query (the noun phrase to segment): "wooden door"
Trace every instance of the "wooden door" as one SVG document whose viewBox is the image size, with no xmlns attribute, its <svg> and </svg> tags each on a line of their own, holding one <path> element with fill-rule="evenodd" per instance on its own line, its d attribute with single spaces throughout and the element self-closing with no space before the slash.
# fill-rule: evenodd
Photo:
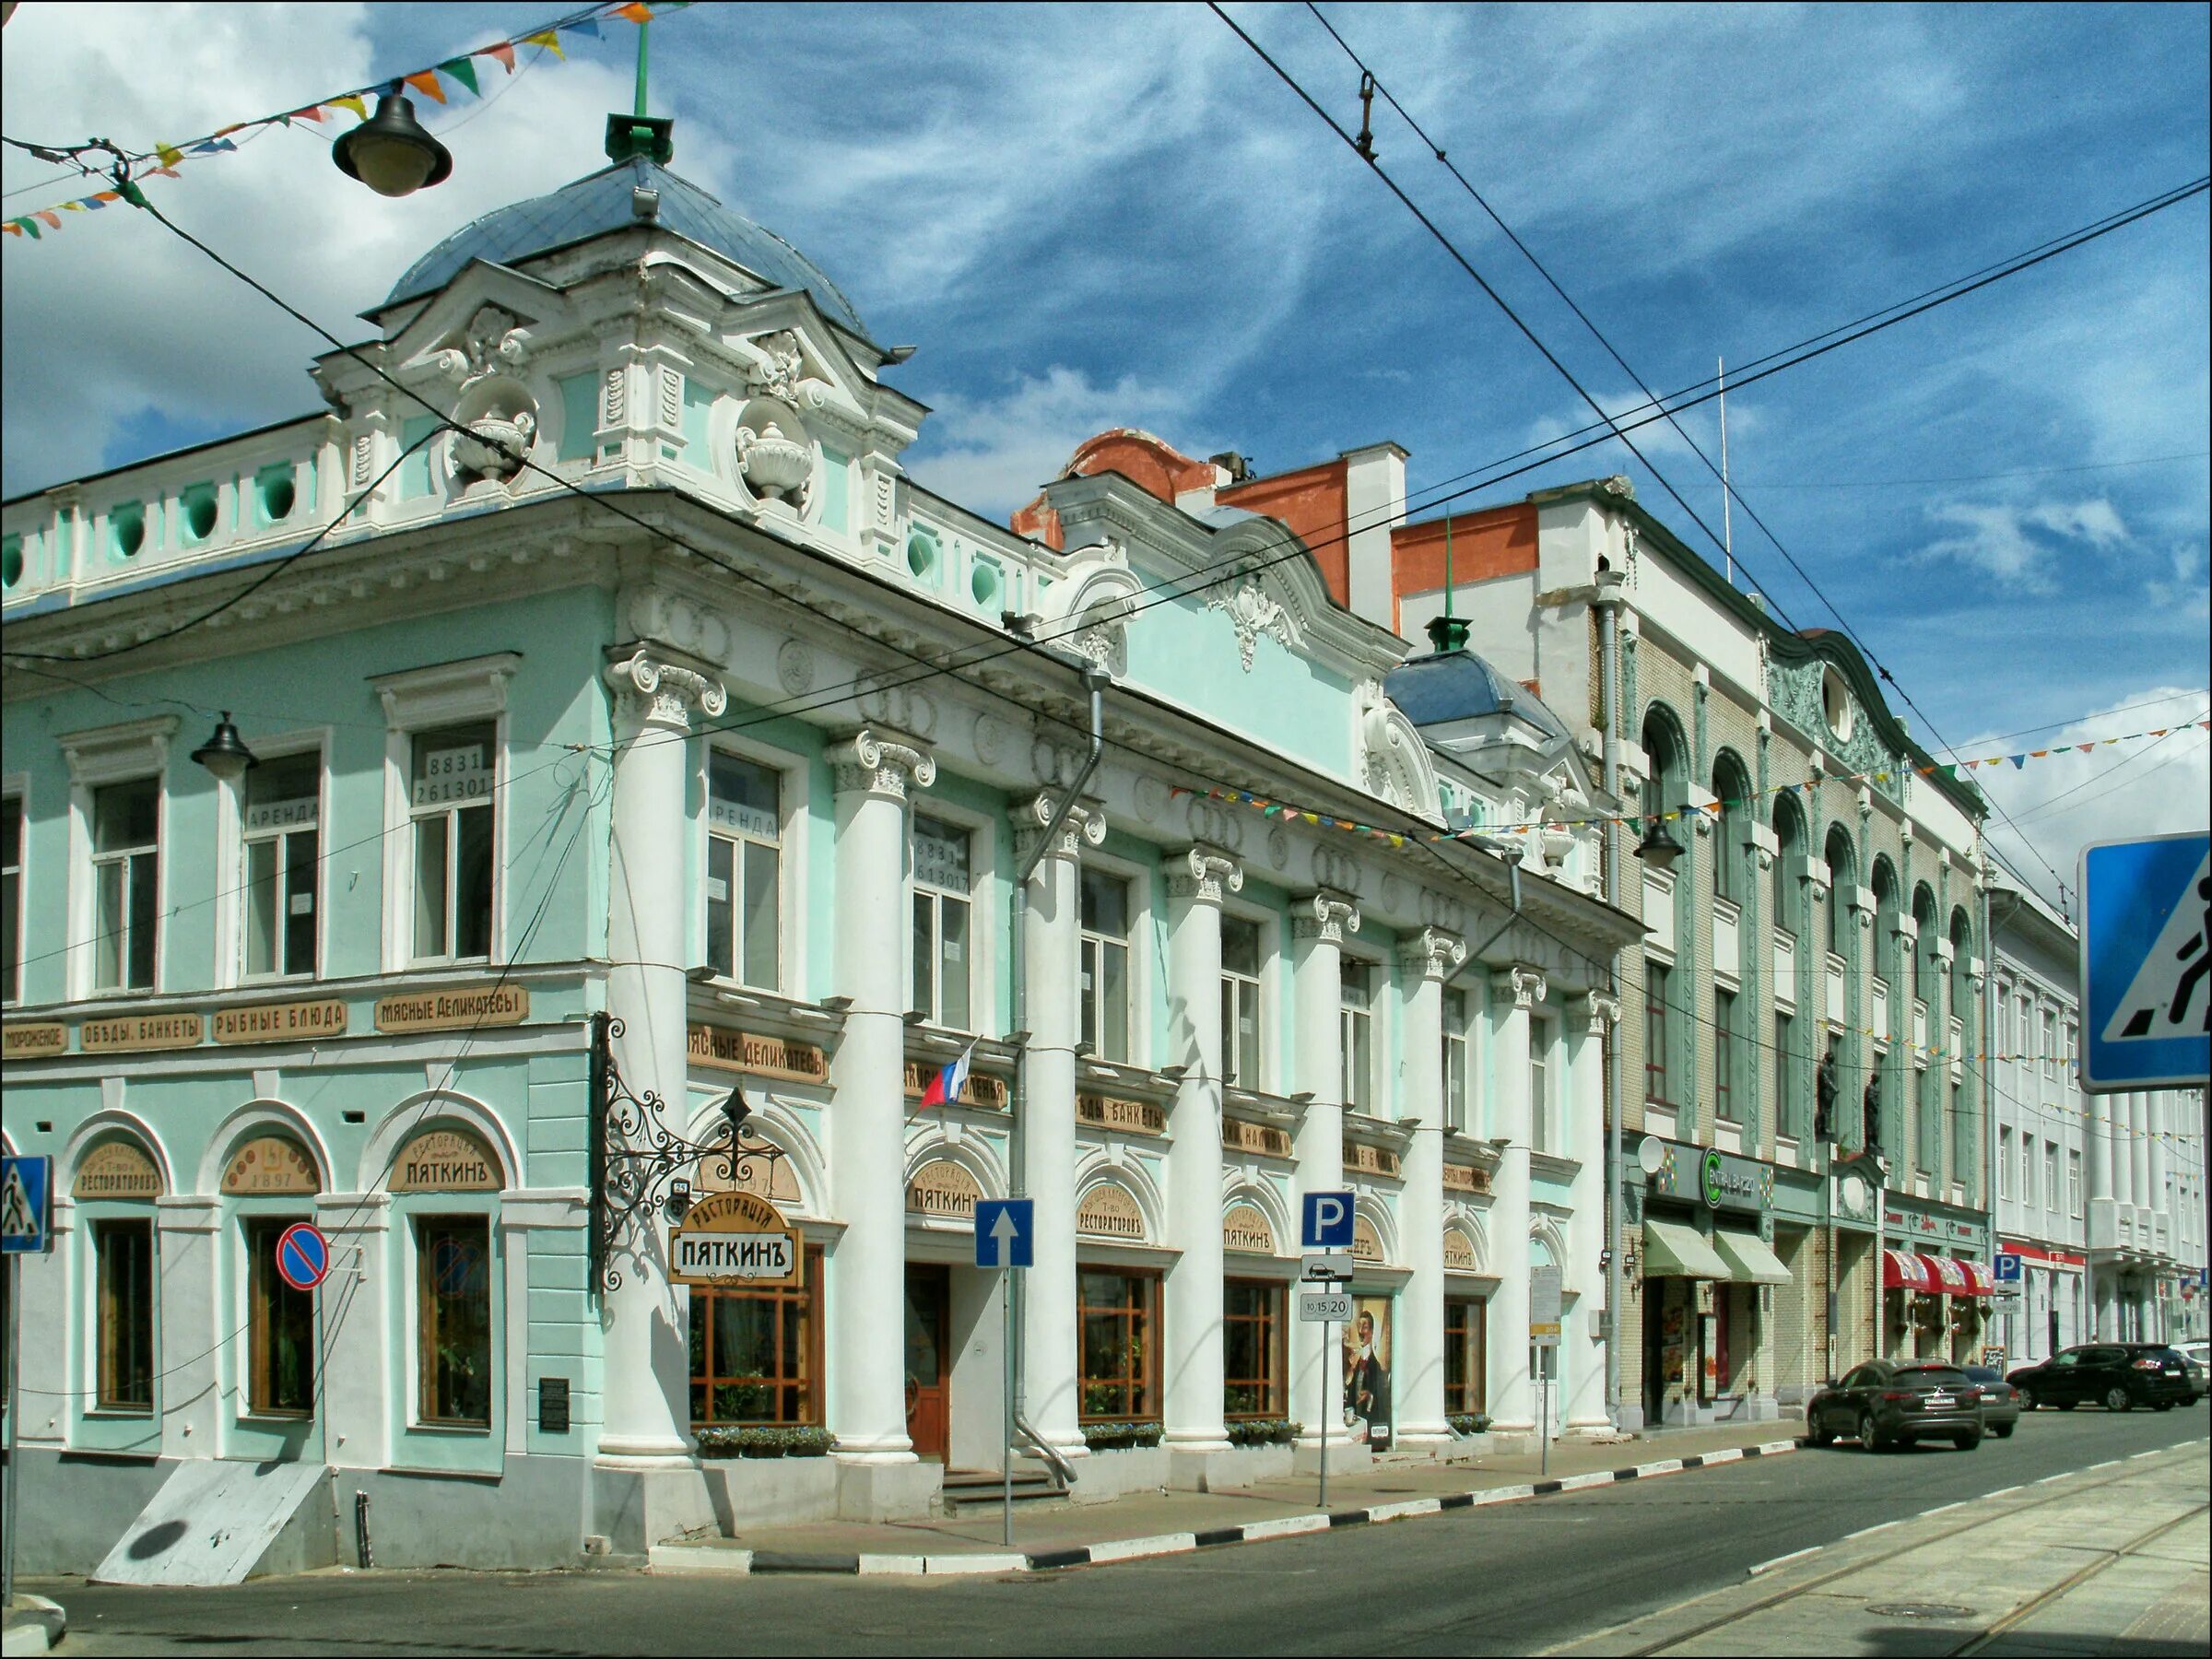
<svg viewBox="0 0 2212 1659">
<path fill-rule="evenodd" d="M 907 1431 L 918 1458 L 945 1463 L 948 1450 L 948 1403 L 950 1361 L 948 1324 L 949 1270 L 943 1265 L 909 1265 L 905 1273 L 905 1371 Z"/>
</svg>

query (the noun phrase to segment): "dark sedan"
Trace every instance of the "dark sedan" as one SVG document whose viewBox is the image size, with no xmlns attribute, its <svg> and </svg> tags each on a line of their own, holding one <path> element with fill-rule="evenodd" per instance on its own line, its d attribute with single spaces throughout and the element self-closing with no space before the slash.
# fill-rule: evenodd
<svg viewBox="0 0 2212 1659">
<path fill-rule="evenodd" d="M 1947 1439 L 1960 1451 L 1975 1450 L 1983 1437 L 1981 1391 L 1961 1369 L 1940 1361 L 1877 1361 L 1864 1363 L 1818 1391 L 1807 1405 L 1807 1443 L 1827 1446 L 1841 1436 L 1855 1437 L 1865 1450 L 1878 1452 L 1924 1439 Z"/>
<path fill-rule="evenodd" d="M 2018 1392 L 2023 1410 L 2048 1405 L 2065 1410 L 2085 1403 L 2100 1405 L 2115 1413 L 2144 1406 L 2161 1411 L 2194 1401 L 2194 1388 L 2182 1356 L 2164 1345 L 2143 1343 L 2085 1344 L 2063 1350 L 2043 1363 L 2012 1371 L 2006 1379 Z"/>
<path fill-rule="evenodd" d="M 2009 1439 L 2018 1424 L 2021 1404 L 2018 1392 L 1994 1369 L 1969 1365 L 1961 1368 L 1965 1376 L 1981 1390 L 1983 1418 L 1986 1430 L 1999 1439 Z"/>
</svg>

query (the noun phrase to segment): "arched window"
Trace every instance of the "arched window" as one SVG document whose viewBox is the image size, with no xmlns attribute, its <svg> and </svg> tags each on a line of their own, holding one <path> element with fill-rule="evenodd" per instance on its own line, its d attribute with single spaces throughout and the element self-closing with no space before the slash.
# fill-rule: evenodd
<svg viewBox="0 0 2212 1659">
<path fill-rule="evenodd" d="M 1912 913 L 1917 926 L 1915 994 L 1927 1007 L 1931 1022 L 1940 1019 L 1942 1014 L 1937 947 L 1939 925 L 1935 897 L 1925 882 L 1915 887 Z M 1932 1038 L 1930 1046 L 1940 1047 Z"/>
<path fill-rule="evenodd" d="M 1793 865 L 1806 853 L 1806 828 L 1802 811 L 1795 802 L 1785 796 L 1776 799 L 1772 825 L 1777 841 L 1777 853 L 1772 871 L 1772 899 L 1768 920 L 1771 925 L 1794 937 L 1804 930 L 1799 910 L 1804 885 Z"/>
<path fill-rule="evenodd" d="M 1871 884 L 1875 895 L 1876 973 L 1896 993 L 1903 977 L 1899 958 L 1899 884 L 1894 865 L 1887 855 L 1878 855 L 1874 861 Z"/>
<path fill-rule="evenodd" d="M 1772 824 L 1778 849 L 1771 875 L 1771 901 L 1766 922 L 1789 940 L 1790 971 L 1786 989 L 1778 977 L 1773 1018 L 1774 1067 L 1778 1131 L 1785 1135 L 1801 1136 L 1811 1133 L 1812 1061 L 1805 1034 L 1817 1025 L 1810 1010 L 1818 1006 L 1818 982 L 1803 952 L 1801 911 L 1806 887 L 1796 866 L 1806 851 L 1806 827 L 1800 807 L 1784 795 L 1775 801 Z"/>
<path fill-rule="evenodd" d="M 1953 952 L 1950 1014 L 1957 1040 L 1950 1044 L 1954 1051 L 1971 1053 L 1980 1046 L 1975 1041 L 1972 976 L 1969 969 L 1974 951 L 1974 935 L 1965 909 L 1953 907 L 1949 930 Z M 1968 1201 L 1981 1202 L 1981 1195 L 1968 1180 L 1968 1172 L 1976 1167 L 1977 1132 L 1967 1108 L 1965 1086 L 1966 1066 L 1956 1066 L 1948 1085 L 1947 1104 L 1950 1127 L 1950 1151 L 1952 1180 L 1969 1184 Z"/>
<path fill-rule="evenodd" d="M 79 1159 L 73 1186 L 79 1236 L 90 1240 L 90 1275 L 95 1289 L 93 1310 L 94 1407 L 98 1412 L 150 1416 L 155 1410 L 154 1377 L 159 1373 L 158 1260 L 154 1203 L 165 1193 L 159 1167 L 142 1142 L 130 1135 L 109 1135 L 92 1145 Z"/>
<path fill-rule="evenodd" d="M 1712 788 L 1719 800 L 1719 817 L 1715 829 L 1716 844 L 1713 858 L 1713 888 L 1715 896 L 1741 903 L 1749 897 L 1744 838 L 1746 825 L 1751 820 L 1752 791 L 1748 774 L 1737 756 L 1724 750 L 1716 760 L 1712 774 Z"/>
<path fill-rule="evenodd" d="M 1687 799 L 1687 784 L 1689 773 L 1688 749 L 1679 723 L 1664 704 L 1654 703 L 1647 710 L 1641 736 L 1651 773 L 1646 806 L 1654 813 L 1678 810 Z"/>
<path fill-rule="evenodd" d="M 1827 939 L 1829 950 L 1848 963 L 1853 959 L 1853 920 L 1851 913 L 1851 896 L 1857 884 L 1857 865 L 1854 846 L 1848 831 L 1841 825 L 1830 827 L 1824 851 L 1830 880 Z"/>
</svg>

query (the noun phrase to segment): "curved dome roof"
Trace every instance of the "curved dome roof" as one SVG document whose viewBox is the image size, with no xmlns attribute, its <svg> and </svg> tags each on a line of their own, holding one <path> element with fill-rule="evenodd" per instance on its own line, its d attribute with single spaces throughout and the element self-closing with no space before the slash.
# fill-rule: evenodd
<svg viewBox="0 0 2212 1659">
<path fill-rule="evenodd" d="M 632 191 L 641 185 L 659 192 L 658 225 L 718 253 L 779 288 L 805 288 L 830 319 L 865 339 L 867 331 L 847 297 L 817 265 L 781 237 L 732 210 L 708 193 L 650 159 L 637 158 L 618 163 L 543 196 L 497 208 L 446 238 L 409 267 L 387 296 L 386 306 L 441 288 L 474 258 L 505 265 L 635 224 Z"/>
<path fill-rule="evenodd" d="M 1418 727 L 1501 713 L 1517 717 L 1556 739 L 1570 735 L 1563 723 L 1535 694 L 1509 678 L 1486 659 L 1472 651 L 1458 650 L 1409 659 L 1384 677 L 1385 693 Z"/>
</svg>

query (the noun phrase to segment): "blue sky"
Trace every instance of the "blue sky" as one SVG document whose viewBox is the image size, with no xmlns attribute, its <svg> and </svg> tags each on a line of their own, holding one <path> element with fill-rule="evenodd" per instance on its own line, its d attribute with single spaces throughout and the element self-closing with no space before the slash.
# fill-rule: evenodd
<svg viewBox="0 0 2212 1659">
<path fill-rule="evenodd" d="M 653 102 L 677 117 L 677 167 L 814 255 L 849 292 L 878 338 L 921 347 L 897 381 L 936 410 L 909 462 L 922 481 L 997 516 L 1030 495 L 1091 430 L 1135 423 L 1198 453 L 1236 447 L 1271 471 L 1393 438 L 1418 491 L 1586 419 L 1575 394 L 1357 159 L 1203 6 L 881 7 L 700 6 L 654 27 Z M 1680 386 L 2038 242 L 2206 171 L 2207 11 L 2203 6 L 1325 7 L 1341 30 L 1654 387 Z M 2204 197 L 1730 398 L 1733 468 L 1741 490 L 1924 712 L 1912 724 L 1931 744 L 2036 728 L 2035 746 L 2161 724 L 2203 706 L 2207 667 L 2207 216 Z M 312 406 L 300 369 L 317 343 L 154 229 L 112 214 L 5 253 L 6 489 L 11 492 Z M 313 136 L 283 132 L 155 187 L 176 217 L 340 331 L 428 244 L 476 214 L 593 169 L 605 110 L 628 105 L 632 34 L 612 26 L 604 43 L 487 88 L 497 101 L 430 113 L 457 159 L 452 182 L 399 205 L 343 186 Z M 129 144 L 183 135 L 418 65 L 551 15 L 512 6 L 62 6 L 29 3 L 6 28 L 7 132 L 53 142 L 100 131 Z M 2204 823 L 2208 773 L 2201 733 L 2100 776 L 2132 747 L 2027 770 L 1997 786 L 2040 853 L 2066 872 L 2084 836 Z M 1393 115 L 1376 115 L 1381 159 L 1595 395 L 1616 407 L 1636 396 L 1624 375 Z M 1303 6 L 1244 5 L 1231 10 L 1341 121 L 1357 122 L 1357 73 Z M 1647 471 L 1613 444 L 1500 486 L 1492 498 L 1615 470 L 1695 546 L 1704 538 Z M 1738 513 L 1735 550 L 1792 621 L 1838 622 Z M 1650 428 L 1649 457 L 1717 529 L 1719 488 L 1677 439 Z M 11 193 L 49 171 L 11 154 Z M 1683 418 L 1710 448 L 1712 407 Z M 11 212 L 70 193 L 11 194 Z"/>
</svg>

